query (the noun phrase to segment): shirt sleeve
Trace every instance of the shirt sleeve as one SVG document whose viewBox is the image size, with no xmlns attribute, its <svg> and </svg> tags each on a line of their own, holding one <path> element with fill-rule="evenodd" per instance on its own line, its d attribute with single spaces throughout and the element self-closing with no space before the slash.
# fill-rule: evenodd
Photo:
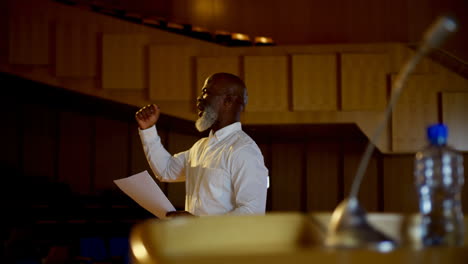
<svg viewBox="0 0 468 264">
<path fill-rule="evenodd" d="M 246 146 L 233 155 L 233 161 L 231 166 L 233 190 L 234 192 L 235 208 L 227 214 L 243 214 L 263 214 L 265 213 L 268 179 L 268 169 L 265 167 L 263 157 L 259 149 L 252 146 Z"/>
<path fill-rule="evenodd" d="M 145 155 L 151 168 L 158 180 L 165 182 L 178 182 L 185 181 L 185 167 L 188 151 L 182 152 L 173 156 L 163 147 L 155 125 L 144 130 L 139 129 L 139 133 L 142 143 Z"/>
</svg>

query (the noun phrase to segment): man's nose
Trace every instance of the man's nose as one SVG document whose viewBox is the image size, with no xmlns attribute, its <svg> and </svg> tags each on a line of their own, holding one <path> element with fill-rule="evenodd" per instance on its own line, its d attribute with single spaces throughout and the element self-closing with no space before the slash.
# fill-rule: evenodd
<svg viewBox="0 0 468 264">
<path fill-rule="evenodd" d="M 200 103 L 204 102 L 204 99 L 202 95 L 201 95 L 197 97 L 197 102 Z"/>
</svg>

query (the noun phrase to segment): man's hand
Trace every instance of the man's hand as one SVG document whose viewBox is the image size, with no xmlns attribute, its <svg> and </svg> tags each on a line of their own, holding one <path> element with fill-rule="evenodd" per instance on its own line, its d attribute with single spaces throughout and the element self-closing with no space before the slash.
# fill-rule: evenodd
<svg viewBox="0 0 468 264">
<path fill-rule="evenodd" d="M 195 216 L 190 213 L 186 211 L 171 211 L 166 213 L 166 217 L 177 217 L 188 216 L 193 217 Z"/>
<path fill-rule="evenodd" d="M 142 108 L 138 111 L 136 112 L 135 117 L 140 129 L 143 130 L 148 128 L 156 124 L 156 123 L 159 118 L 160 114 L 160 110 L 158 106 L 154 104 L 150 104 Z"/>
</svg>

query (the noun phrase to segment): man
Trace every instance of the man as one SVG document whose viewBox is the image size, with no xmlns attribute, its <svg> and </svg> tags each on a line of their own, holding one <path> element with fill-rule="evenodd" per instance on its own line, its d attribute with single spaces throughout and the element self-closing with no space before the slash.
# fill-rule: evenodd
<svg viewBox="0 0 468 264">
<path fill-rule="evenodd" d="M 158 106 L 153 104 L 143 107 L 136 114 L 140 135 L 148 162 L 159 180 L 167 182 L 186 181 L 186 194 L 185 211 L 169 212 L 167 216 L 194 215 L 240 214 L 263 214 L 265 210 L 268 179 L 268 171 L 265 167 L 263 157 L 256 143 L 241 129 L 240 114 L 244 109 L 247 101 L 247 93 L 244 82 L 236 76 L 228 73 L 216 73 L 206 79 L 200 95 L 197 100 L 197 105 L 199 118 L 196 122 L 196 127 L 200 132 L 211 129 L 209 136 L 198 141 L 188 150 L 172 156 L 165 150 L 161 143 L 155 126 L 160 114 Z"/>
</svg>

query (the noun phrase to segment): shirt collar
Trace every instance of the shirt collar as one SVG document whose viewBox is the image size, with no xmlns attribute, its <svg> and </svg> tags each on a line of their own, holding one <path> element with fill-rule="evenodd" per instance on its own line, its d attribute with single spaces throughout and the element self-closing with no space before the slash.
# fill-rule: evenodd
<svg viewBox="0 0 468 264">
<path fill-rule="evenodd" d="M 209 136 L 210 140 L 213 137 L 220 141 L 225 138 L 232 133 L 237 131 L 242 130 L 241 124 L 240 122 L 236 122 L 234 123 L 229 125 L 217 131 L 213 134 L 213 130 L 210 131 Z"/>
</svg>

